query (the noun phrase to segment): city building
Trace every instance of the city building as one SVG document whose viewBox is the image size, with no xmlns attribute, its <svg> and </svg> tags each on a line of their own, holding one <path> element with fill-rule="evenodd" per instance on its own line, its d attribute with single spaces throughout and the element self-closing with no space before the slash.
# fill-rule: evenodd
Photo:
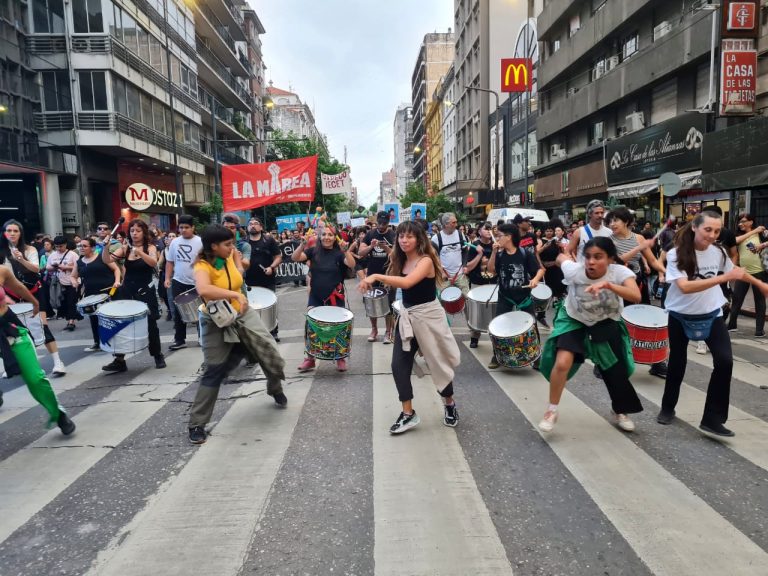
<svg viewBox="0 0 768 576">
<path fill-rule="evenodd" d="M 426 121 L 429 103 L 432 99 L 438 82 L 446 73 L 453 62 L 454 44 L 454 35 L 450 30 L 446 33 L 430 33 L 425 35 L 420 47 L 412 76 L 413 150 L 414 154 L 413 167 L 413 179 L 424 184 L 425 188 L 430 189 L 429 178 L 427 149 L 429 145 L 427 136 Z"/>
<path fill-rule="evenodd" d="M 443 132 L 442 128 L 443 116 L 443 102 L 433 98 L 427 105 L 425 147 L 427 171 L 426 178 L 426 188 L 428 193 L 432 194 L 440 191 L 442 187 L 443 163 Z M 436 91 L 440 89 L 440 84 L 437 85 Z"/>
<path fill-rule="evenodd" d="M 317 140 L 321 146 L 327 148 L 325 136 L 321 134 L 316 125 L 313 112 L 307 104 L 302 102 L 299 96 L 294 92 L 274 87 L 271 82 L 267 88 L 267 94 L 271 100 L 272 104 L 270 115 L 270 125 L 276 130 L 280 130 L 284 136 Z"/>
<path fill-rule="evenodd" d="M 710 48 L 714 18 L 720 18 L 706 3 L 678 3 L 661 0 L 554 0 L 546 4 L 537 20 L 540 56 L 537 74 L 539 115 L 536 126 L 540 161 L 535 170 L 535 204 L 569 220 L 581 217 L 587 202 L 596 197 L 613 204 L 622 203 L 636 210 L 637 219 L 659 223 L 661 203 L 656 179 L 663 173 L 674 172 L 682 178 L 682 191 L 668 203 L 665 212 L 683 216 L 689 203 L 718 202 L 726 214 L 731 210 L 729 192 L 705 196 L 702 187 L 702 138 L 714 123 L 709 113 L 714 101 L 714 91 L 709 88 L 718 70 L 710 70 Z"/>
<path fill-rule="evenodd" d="M 396 176 L 396 183 L 395 185 L 397 197 L 401 197 L 405 192 L 407 186 L 413 179 L 413 146 L 412 123 L 412 107 L 408 104 L 401 104 L 396 111 L 393 128 L 394 140 L 394 164 L 393 168 Z"/>
<path fill-rule="evenodd" d="M 396 185 L 397 179 L 397 175 L 394 167 L 388 171 L 382 173 L 380 183 L 379 204 L 396 202 L 398 197 Z"/>
<path fill-rule="evenodd" d="M 248 50 L 248 59 L 251 69 L 251 93 L 253 97 L 252 128 L 255 137 L 254 154 L 254 162 L 264 162 L 266 154 L 266 139 L 268 114 L 268 109 L 265 104 L 266 100 L 266 92 L 265 73 L 267 68 L 262 55 L 262 44 L 260 36 L 265 34 L 265 29 L 254 9 L 248 8 L 243 11 L 246 23 L 245 27 Z"/>
<path fill-rule="evenodd" d="M 456 173 L 456 104 L 457 86 L 455 80 L 454 66 L 452 64 L 441 83 L 441 89 L 438 94 L 437 99 L 443 103 L 442 140 L 443 159 L 442 170 L 442 193 L 450 195 L 455 193 Z"/>
<path fill-rule="evenodd" d="M 489 90 L 499 93 L 501 85 L 501 59 L 510 57 L 515 48 L 515 35 L 510 31 L 518 29 L 532 11 L 529 5 L 533 0 L 522 2 L 509 2 L 505 0 L 454 0 L 454 19 L 456 34 L 454 57 L 455 80 L 457 93 L 455 114 L 456 130 L 456 186 L 452 190 L 455 199 L 461 201 L 466 199 L 470 191 L 489 190 L 495 185 L 491 163 L 489 116 L 496 106 L 496 100 Z M 499 106 L 508 97 L 503 92 L 499 97 Z M 472 86 L 486 91 L 476 90 Z"/>
</svg>

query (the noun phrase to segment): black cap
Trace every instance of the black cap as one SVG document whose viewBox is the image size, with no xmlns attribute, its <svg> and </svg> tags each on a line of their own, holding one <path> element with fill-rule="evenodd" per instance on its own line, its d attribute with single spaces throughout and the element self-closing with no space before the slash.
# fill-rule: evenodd
<svg viewBox="0 0 768 576">
<path fill-rule="evenodd" d="M 389 220 L 389 215 L 387 211 L 379 211 L 377 214 L 377 222 L 384 222 L 389 223 L 390 219 Z"/>
<path fill-rule="evenodd" d="M 514 224 L 518 225 L 524 221 L 528 220 L 528 219 L 523 217 L 522 215 L 518 213 L 514 218 L 513 221 Z"/>
</svg>

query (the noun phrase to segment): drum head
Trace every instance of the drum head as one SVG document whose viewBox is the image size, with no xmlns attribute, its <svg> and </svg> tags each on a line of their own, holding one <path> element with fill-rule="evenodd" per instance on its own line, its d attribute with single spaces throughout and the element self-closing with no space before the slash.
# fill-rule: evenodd
<svg viewBox="0 0 768 576">
<path fill-rule="evenodd" d="M 307 312 L 307 315 L 314 320 L 330 323 L 341 323 L 351 321 L 354 315 L 349 309 L 333 306 L 321 306 L 313 308 Z"/>
<path fill-rule="evenodd" d="M 455 286 L 450 287 L 446 288 L 441 292 L 440 299 L 446 302 L 451 302 L 458 301 L 462 296 L 461 289 Z"/>
<path fill-rule="evenodd" d="M 541 283 L 531 290 L 531 295 L 534 299 L 539 300 L 545 301 L 551 299 L 553 295 L 551 288 L 545 284 Z"/>
<path fill-rule="evenodd" d="M 622 318 L 627 322 L 636 326 L 651 328 L 666 327 L 668 324 L 668 316 L 667 312 L 660 308 L 649 305 L 640 304 L 625 307 L 622 313 Z"/>
<path fill-rule="evenodd" d="M 22 315 L 31 314 L 33 310 L 33 306 L 31 303 L 23 302 L 9 305 L 10 310 L 14 312 L 17 316 Z"/>
<path fill-rule="evenodd" d="M 526 312 L 514 311 L 496 317 L 490 322 L 489 329 L 489 333 L 496 337 L 503 338 L 507 338 L 523 334 L 529 331 L 534 326 L 534 320 L 532 316 Z"/>
<path fill-rule="evenodd" d="M 481 302 L 498 302 L 498 287 L 495 283 L 490 285 L 484 285 L 473 288 L 468 292 L 467 297 L 470 300 Z"/>
<path fill-rule="evenodd" d="M 110 297 L 106 294 L 96 294 L 94 295 L 86 296 L 78 302 L 78 306 L 88 306 L 98 304 L 107 301 Z"/>
<path fill-rule="evenodd" d="M 124 318 L 138 316 L 148 313 L 148 306 L 142 302 L 130 300 L 121 300 L 104 303 L 99 309 L 97 314 L 117 318 Z"/>
<path fill-rule="evenodd" d="M 380 288 L 375 288 L 368 291 L 364 294 L 364 298 L 379 298 L 384 296 L 388 294 L 388 290 Z"/>
<path fill-rule="evenodd" d="M 249 287 L 247 291 L 247 296 L 250 306 L 255 309 L 261 309 L 269 307 L 276 304 L 277 300 L 276 294 L 272 291 L 266 288 L 260 287 Z"/>
</svg>

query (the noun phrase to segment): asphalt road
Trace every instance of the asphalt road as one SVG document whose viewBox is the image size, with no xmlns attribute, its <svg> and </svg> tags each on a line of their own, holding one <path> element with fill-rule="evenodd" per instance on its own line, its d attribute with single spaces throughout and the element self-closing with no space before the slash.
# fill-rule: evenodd
<svg viewBox="0 0 768 576">
<path fill-rule="evenodd" d="M 90 328 L 83 322 L 74 333 L 62 332 L 64 321 L 51 322 L 69 373 L 52 383 L 79 428 L 70 438 L 44 428 L 45 415 L 18 379 L 0 381 L 6 403 L 0 410 L 0 575 L 291 575 L 646 575 L 768 575 L 768 341 L 751 339 L 755 321 L 742 318 L 739 333 L 733 334 L 735 362 L 729 425 L 738 435 L 718 441 L 697 431 L 712 360 L 691 348 L 676 422 L 666 428 L 654 422 L 664 385 L 640 365 L 633 379 L 646 410 L 635 417 L 636 433 L 623 433 L 612 424 L 607 392 L 587 366 L 569 384 L 555 431 L 544 438 L 535 427 L 546 406 L 548 385 L 534 370 L 487 370 L 491 346 L 486 337 L 471 351 L 464 319 L 456 318 L 452 327 L 463 356 L 454 381 L 461 420 L 458 429 L 443 427 L 440 401 L 428 377 L 414 380 L 416 408 L 423 422 L 405 435 L 393 437 L 387 431 L 400 411 L 391 371 L 391 346 L 365 341 L 370 328 L 358 294 L 353 293 L 354 333 L 348 372 L 340 374 L 330 362 L 320 362 L 316 371 L 300 375 L 296 369 L 302 358 L 305 288 L 279 288 L 280 346 L 288 365 L 287 410 L 275 409 L 258 371 L 241 366 L 222 388 L 208 442 L 199 448 L 188 444 L 186 424 L 202 358 L 191 328 L 188 348 L 167 354 L 168 369 L 156 370 L 147 352 L 128 359 L 129 372 L 107 376 L 99 370 L 110 356 L 83 351 L 90 343 Z M 164 348 L 171 342 L 172 324 L 161 320 Z M 42 354 L 42 368 L 50 370 L 52 361 Z"/>
</svg>

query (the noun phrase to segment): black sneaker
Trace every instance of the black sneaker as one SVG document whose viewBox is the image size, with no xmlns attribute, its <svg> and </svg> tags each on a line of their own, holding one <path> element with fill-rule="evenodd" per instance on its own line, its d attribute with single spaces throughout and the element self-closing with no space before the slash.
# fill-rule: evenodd
<svg viewBox="0 0 768 576">
<path fill-rule="evenodd" d="M 63 435 L 67 436 L 71 434 L 75 431 L 76 427 L 75 423 L 71 420 L 65 412 L 60 411 L 59 417 L 57 423 L 58 427 L 60 428 Z"/>
<path fill-rule="evenodd" d="M 185 348 L 187 347 L 186 342 L 174 342 L 173 344 L 169 345 L 169 350 L 174 351 Z"/>
<path fill-rule="evenodd" d="M 165 320 L 168 321 L 172 321 L 173 319 L 171 313 L 169 313 L 171 312 L 167 313 Z"/>
<path fill-rule="evenodd" d="M 540 360 L 538 359 L 532 363 L 532 366 L 533 370 L 538 371 L 540 371 Z"/>
<path fill-rule="evenodd" d="M 391 426 L 389 430 L 391 434 L 400 434 L 414 427 L 420 423 L 420 419 L 415 411 L 408 415 L 403 412 L 401 412 L 395 423 Z"/>
<path fill-rule="evenodd" d="M 110 372 L 114 373 L 127 371 L 127 365 L 124 359 L 115 358 L 109 365 L 102 366 L 102 370 L 106 372 Z"/>
<path fill-rule="evenodd" d="M 287 406 L 287 402 L 288 402 L 287 398 L 283 392 L 274 395 L 273 398 L 275 402 L 278 407 L 283 408 Z"/>
<path fill-rule="evenodd" d="M 738 329 L 735 325 L 734 327 L 729 327 L 727 328 L 728 332 L 734 333 L 738 331 Z"/>
<path fill-rule="evenodd" d="M 94 343 L 93 345 L 84 349 L 85 352 L 97 352 L 101 350 L 100 346 L 98 343 Z"/>
<path fill-rule="evenodd" d="M 735 433 L 731 430 L 725 427 L 723 424 L 717 423 L 714 424 L 710 423 L 701 422 L 699 426 L 700 429 L 705 432 L 724 437 L 734 437 Z"/>
<path fill-rule="evenodd" d="M 537 320 L 540 325 L 547 329 L 550 329 L 550 327 L 545 317 L 541 317 L 543 318 L 538 318 Z"/>
<path fill-rule="evenodd" d="M 666 378 L 667 374 L 667 362 L 661 362 L 652 365 L 649 371 L 649 374 L 661 378 Z"/>
<path fill-rule="evenodd" d="M 675 417 L 675 410 L 666 410 L 662 408 L 658 414 L 656 419 L 658 423 L 663 425 L 667 425 L 671 424 Z"/>
<path fill-rule="evenodd" d="M 207 434 L 203 426 L 197 426 L 195 427 L 189 428 L 189 440 L 192 444 L 199 445 L 205 443 L 207 438 Z"/>
<path fill-rule="evenodd" d="M 167 367 L 164 357 L 164 355 L 160 354 L 156 356 L 155 357 L 155 367 L 158 369 L 163 369 Z"/>
<path fill-rule="evenodd" d="M 3 393 L 0 389 L 0 406 L 2 406 L 4 401 L 3 400 Z"/>
<path fill-rule="evenodd" d="M 459 421 L 459 417 L 457 409 L 455 403 L 452 405 L 444 405 L 444 425 L 451 427 L 456 427 Z"/>
<path fill-rule="evenodd" d="M 765 330 L 760 332 L 756 332 L 754 337 L 760 339 L 765 338 L 766 336 Z"/>
<path fill-rule="evenodd" d="M 495 355 L 494 355 L 489 363 L 487 367 L 490 369 L 495 369 L 499 368 L 500 364 L 498 360 Z"/>
<path fill-rule="evenodd" d="M 478 347 L 478 338 L 471 338 L 469 347 L 472 349 L 474 349 Z"/>
<path fill-rule="evenodd" d="M 598 367 L 595 365 L 593 368 L 593 373 L 594 377 L 600 380 L 604 379 Z"/>
</svg>

